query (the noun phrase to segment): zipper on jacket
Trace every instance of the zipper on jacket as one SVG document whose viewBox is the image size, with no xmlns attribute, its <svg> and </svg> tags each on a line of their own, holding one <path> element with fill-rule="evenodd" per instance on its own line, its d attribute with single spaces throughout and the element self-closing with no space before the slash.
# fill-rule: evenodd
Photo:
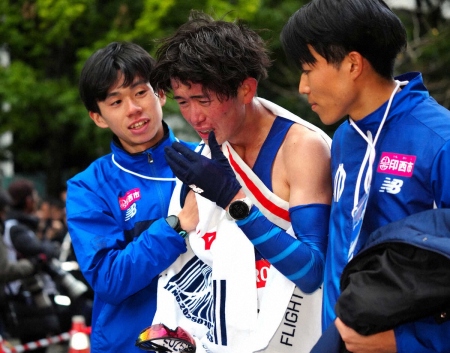
<svg viewBox="0 0 450 353">
<path fill-rule="evenodd" d="M 154 161 L 152 156 L 151 153 L 147 153 L 148 159 L 148 163 L 153 163 L 153 161 Z"/>
</svg>

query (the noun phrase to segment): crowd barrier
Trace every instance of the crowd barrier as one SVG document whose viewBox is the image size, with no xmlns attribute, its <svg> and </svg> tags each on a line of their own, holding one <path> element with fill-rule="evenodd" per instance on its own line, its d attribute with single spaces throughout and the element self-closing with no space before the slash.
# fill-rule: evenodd
<svg viewBox="0 0 450 353">
<path fill-rule="evenodd" d="M 91 332 L 91 327 L 85 327 L 84 316 L 74 316 L 72 319 L 72 326 L 70 331 L 65 333 L 46 338 L 41 339 L 33 342 L 29 342 L 25 344 L 12 346 L 6 345 L 1 335 L 0 338 L 0 353 L 16 353 L 30 351 L 40 348 L 46 347 L 63 342 L 69 342 L 68 349 L 68 353 L 90 353 L 90 345 L 89 336 Z"/>
</svg>

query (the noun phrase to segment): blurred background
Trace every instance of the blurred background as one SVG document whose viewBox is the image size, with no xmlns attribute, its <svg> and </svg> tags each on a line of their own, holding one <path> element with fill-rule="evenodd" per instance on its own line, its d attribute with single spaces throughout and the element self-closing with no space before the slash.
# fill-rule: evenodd
<svg viewBox="0 0 450 353">
<path fill-rule="evenodd" d="M 59 196 L 67 179 L 87 167 L 93 160 L 109 151 L 110 133 L 96 127 L 89 117 L 79 98 L 77 86 L 80 70 L 86 59 L 96 50 L 112 41 L 132 41 L 141 45 L 151 53 L 155 52 L 155 40 L 170 34 L 186 20 L 191 9 L 203 10 L 217 18 L 223 17 L 228 20 L 239 18 L 261 34 L 267 41 L 272 54 L 273 64 L 269 73 L 269 78 L 260 84 L 259 95 L 281 105 L 322 128 L 332 137 L 336 126 L 323 126 L 298 92 L 299 72 L 287 63 L 279 41 L 279 35 L 285 22 L 306 1 L 292 0 L 95 0 L 0 0 L 0 186 L 6 187 L 11 179 L 21 176 L 32 179 L 42 197 Z M 450 0 L 392 0 L 387 2 L 401 18 L 407 27 L 409 44 L 407 52 L 399 58 L 396 72 L 421 71 L 428 89 L 438 102 L 450 108 L 450 35 L 449 16 Z M 169 98 L 164 110 L 165 119 L 179 137 L 189 140 L 198 140 L 196 135 L 179 115 L 177 105 Z"/>
</svg>

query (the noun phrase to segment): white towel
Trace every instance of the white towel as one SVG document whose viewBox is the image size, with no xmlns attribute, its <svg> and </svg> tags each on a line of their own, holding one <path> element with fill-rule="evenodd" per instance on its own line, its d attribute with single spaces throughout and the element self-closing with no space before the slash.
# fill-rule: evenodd
<svg viewBox="0 0 450 353">
<path fill-rule="evenodd" d="M 180 256 L 168 269 L 161 274 L 158 285 L 157 310 L 153 323 L 163 323 L 172 329 L 179 326 L 186 330 L 205 346 L 207 352 L 251 353 L 250 338 L 256 325 L 257 315 L 257 304 L 254 247 L 235 223 L 226 219 L 225 211 L 214 203 L 196 194 L 197 204 L 200 211 L 200 221 L 195 232 L 190 233 L 187 240 L 188 251 Z M 178 213 L 175 206 L 179 199 L 180 183 L 177 184 L 168 213 Z M 206 145 L 202 153 L 208 153 L 209 149 Z"/>
</svg>

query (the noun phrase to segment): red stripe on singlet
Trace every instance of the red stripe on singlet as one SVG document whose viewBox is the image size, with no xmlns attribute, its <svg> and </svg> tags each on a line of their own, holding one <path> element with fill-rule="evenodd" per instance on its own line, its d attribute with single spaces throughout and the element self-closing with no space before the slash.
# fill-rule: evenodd
<svg viewBox="0 0 450 353">
<path fill-rule="evenodd" d="M 263 193 L 259 189 L 240 167 L 236 161 L 233 158 L 229 148 L 227 146 L 229 157 L 230 163 L 243 180 L 245 184 L 250 191 L 261 204 L 265 208 L 278 217 L 290 222 L 290 217 L 288 211 L 276 205 L 265 197 Z"/>
</svg>

